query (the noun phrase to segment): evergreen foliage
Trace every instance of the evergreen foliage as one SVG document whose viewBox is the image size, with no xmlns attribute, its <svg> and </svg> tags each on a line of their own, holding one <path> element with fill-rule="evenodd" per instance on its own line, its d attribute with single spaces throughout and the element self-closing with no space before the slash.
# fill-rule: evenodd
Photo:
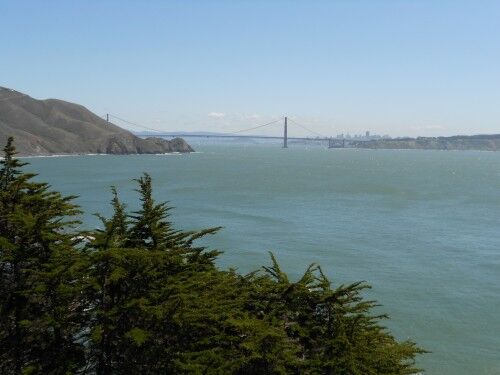
<svg viewBox="0 0 500 375">
<path fill-rule="evenodd" d="M 50 191 L 48 184 L 32 182 L 33 174 L 22 173 L 20 169 L 24 164 L 15 158 L 15 150 L 10 137 L 4 151 L 5 158 L 1 161 L 0 180 L 0 280 L 0 373 L 62 373 L 79 369 L 84 364 L 84 348 L 78 341 L 80 316 L 84 308 L 80 300 L 77 280 L 80 276 L 78 270 L 82 265 L 80 253 L 77 249 L 71 227 L 78 222 L 72 219 L 79 211 L 71 201 L 74 197 L 62 197 L 59 193 Z"/>
<path fill-rule="evenodd" d="M 103 228 L 88 232 L 76 231 L 74 217 L 80 212 L 71 199 L 51 190 L 47 184 L 32 182 L 34 175 L 22 172 L 23 163 L 16 159 L 12 139 L 8 140 L 0 172 L 0 312 L 0 374 L 321 374 L 361 375 L 372 374 L 415 374 L 414 359 L 422 350 L 410 341 L 398 342 L 380 323 L 387 316 L 374 314 L 375 302 L 365 300 L 361 295 L 368 285 L 361 283 L 333 287 L 318 265 L 310 265 L 299 280 L 291 281 L 271 253 L 271 265 L 247 275 L 241 275 L 233 270 L 220 270 L 215 262 L 219 252 L 195 245 L 196 240 L 217 232 L 219 228 L 196 231 L 175 230 L 169 218 L 170 207 L 165 203 L 158 203 L 153 199 L 151 178 L 146 174 L 137 180 L 141 206 L 137 212 L 128 213 L 116 190 L 112 188 L 112 217 L 99 217 Z"/>
</svg>

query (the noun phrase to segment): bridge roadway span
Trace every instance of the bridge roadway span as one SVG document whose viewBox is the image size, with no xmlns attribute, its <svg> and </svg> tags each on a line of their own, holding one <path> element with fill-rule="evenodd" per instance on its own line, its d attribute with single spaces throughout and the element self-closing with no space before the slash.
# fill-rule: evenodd
<svg viewBox="0 0 500 375">
<path fill-rule="evenodd" d="M 290 140 L 306 141 L 321 142 L 328 142 L 329 149 L 330 148 L 344 147 L 352 142 L 352 139 L 342 139 L 324 136 L 290 119 L 295 124 L 301 128 L 318 136 L 313 138 L 309 137 L 288 137 L 288 116 L 283 117 L 284 123 L 284 127 L 283 136 L 243 135 L 237 134 L 239 133 L 256 129 L 272 125 L 281 120 L 281 118 L 265 124 L 241 130 L 237 132 L 222 134 L 208 134 L 186 133 L 179 132 L 165 133 L 126 120 L 113 115 L 107 114 L 106 119 L 109 123 L 109 118 L 110 116 L 126 123 L 155 132 L 147 135 L 141 135 L 144 137 L 150 136 L 169 137 L 186 137 L 209 138 L 250 139 L 264 139 L 283 140 L 283 147 L 287 149 L 287 141 Z M 356 141 L 364 141 L 362 140 L 353 140 Z"/>
<path fill-rule="evenodd" d="M 186 137 L 209 138 L 223 138 L 262 139 L 273 139 L 282 140 L 284 136 L 267 136 L 245 135 L 233 135 L 229 134 L 217 135 L 192 134 L 178 133 L 172 134 L 162 133 L 152 133 L 147 136 L 172 137 Z M 342 139 L 330 138 L 324 138 L 316 137 L 318 138 L 298 137 L 287 137 L 288 140 L 318 141 L 328 141 L 331 139 L 338 142 L 342 142 Z"/>
</svg>

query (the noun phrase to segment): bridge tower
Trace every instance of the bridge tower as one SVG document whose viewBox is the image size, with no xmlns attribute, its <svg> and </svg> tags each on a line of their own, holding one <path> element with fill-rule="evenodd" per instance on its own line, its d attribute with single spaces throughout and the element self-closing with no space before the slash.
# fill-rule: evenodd
<svg viewBox="0 0 500 375">
<path fill-rule="evenodd" d="M 284 122 L 284 129 L 283 148 L 287 148 L 287 118 L 285 115 Z"/>
</svg>

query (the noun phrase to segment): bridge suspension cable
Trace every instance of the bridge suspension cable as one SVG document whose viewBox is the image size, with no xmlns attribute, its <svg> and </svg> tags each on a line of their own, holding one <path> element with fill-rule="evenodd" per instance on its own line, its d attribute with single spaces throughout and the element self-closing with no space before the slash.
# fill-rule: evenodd
<svg viewBox="0 0 500 375">
<path fill-rule="evenodd" d="M 227 135 L 235 135 L 246 132 L 266 127 L 277 123 L 283 121 L 283 116 L 277 119 L 263 124 L 225 133 Z M 133 122 L 120 117 L 116 116 L 112 114 L 108 114 L 109 118 L 112 118 L 123 122 L 132 126 L 151 131 L 158 133 L 165 133 L 165 131 L 157 129 Z M 305 126 L 290 118 L 287 119 L 294 124 L 310 133 L 322 138 L 327 138 L 327 137 Z"/>
<path fill-rule="evenodd" d="M 262 125 L 256 126 L 249 128 L 244 129 L 228 133 L 229 134 L 236 134 L 244 132 L 253 130 L 271 125 L 276 123 L 282 121 L 283 118 L 279 118 L 279 119 L 272 121 Z"/>
<path fill-rule="evenodd" d="M 156 132 L 161 133 L 162 131 L 139 124 L 124 119 L 111 114 L 108 114 L 108 116 L 131 125 L 148 130 Z"/>
<path fill-rule="evenodd" d="M 145 126 L 119 117 L 112 114 L 108 114 L 109 117 L 123 122 L 133 126 L 148 130 L 153 131 L 160 133 L 165 132 L 160 130 Z M 225 133 L 229 135 L 236 134 L 249 131 L 267 126 L 274 124 L 280 121 L 282 121 L 282 117 L 278 119 L 261 125 L 260 125 L 231 132 L 227 133 Z"/>
<path fill-rule="evenodd" d="M 287 119 L 290 121 L 301 128 L 315 135 L 320 137 L 327 138 L 327 137 L 321 134 L 306 127 L 302 125 L 290 118 Z"/>
</svg>

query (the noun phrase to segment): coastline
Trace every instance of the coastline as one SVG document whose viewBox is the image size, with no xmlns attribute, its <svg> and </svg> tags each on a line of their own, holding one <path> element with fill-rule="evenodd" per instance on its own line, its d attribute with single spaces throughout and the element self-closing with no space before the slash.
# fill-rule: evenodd
<svg viewBox="0 0 500 375">
<path fill-rule="evenodd" d="M 15 157 L 20 159 L 43 158 L 53 158 L 66 157 L 89 156 L 120 156 L 149 155 L 164 156 L 177 155 L 196 154 L 202 152 L 196 151 L 189 152 L 179 152 L 157 153 L 133 153 L 123 154 L 101 153 L 79 153 L 57 154 L 33 155 L 20 154 Z M 0 160 L 4 160 L 4 157 L 0 157 Z"/>
</svg>

